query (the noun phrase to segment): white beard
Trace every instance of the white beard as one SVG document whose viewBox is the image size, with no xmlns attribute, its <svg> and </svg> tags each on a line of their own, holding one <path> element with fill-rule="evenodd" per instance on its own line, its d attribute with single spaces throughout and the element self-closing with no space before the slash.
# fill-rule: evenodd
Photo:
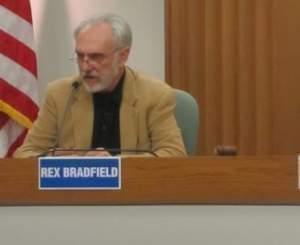
<svg viewBox="0 0 300 245">
<path fill-rule="evenodd" d="M 108 74 L 104 75 L 104 78 L 102 78 L 102 81 L 97 83 L 92 86 L 89 86 L 87 83 L 83 82 L 85 89 L 90 93 L 94 93 L 104 91 L 108 89 L 112 84 L 114 82 L 113 80 L 114 78 L 112 77 L 116 77 L 118 73 L 117 62 L 119 62 L 115 59 L 113 64 L 112 67 L 112 75 L 111 73 L 109 77 L 106 75 Z"/>
<path fill-rule="evenodd" d="M 88 83 L 83 82 L 83 84 L 87 92 L 92 93 L 96 93 L 102 91 L 103 91 L 109 86 L 103 86 L 103 84 L 99 83 L 98 83 L 93 86 L 92 87 L 87 84 Z"/>
</svg>

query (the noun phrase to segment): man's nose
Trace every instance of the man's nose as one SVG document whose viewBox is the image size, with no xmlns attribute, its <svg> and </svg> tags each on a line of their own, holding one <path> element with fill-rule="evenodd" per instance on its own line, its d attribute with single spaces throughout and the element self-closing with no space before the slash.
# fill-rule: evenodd
<svg viewBox="0 0 300 245">
<path fill-rule="evenodd" d="M 81 63 L 81 65 L 80 63 L 81 70 L 86 71 L 88 71 L 92 69 L 92 67 L 90 61 L 87 57 L 84 57 L 84 58 Z"/>
</svg>

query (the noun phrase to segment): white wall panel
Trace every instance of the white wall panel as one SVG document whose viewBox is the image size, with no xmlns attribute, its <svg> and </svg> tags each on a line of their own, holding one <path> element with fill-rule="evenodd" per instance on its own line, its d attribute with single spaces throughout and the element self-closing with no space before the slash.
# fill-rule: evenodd
<svg viewBox="0 0 300 245">
<path fill-rule="evenodd" d="M 130 245 L 151 245 L 155 244 L 162 245 L 269 245 L 300 245 L 299 226 L 299 206 L 221 206 L 185 205 L 183 206 L 90 206 L 56 207 L 0 207 L 0 226 L 1 244 L 44 245 L 60 244 L 67 245 L 83 245 L 96 244 L 115 245 L 119 244 Z"/>
</svg>

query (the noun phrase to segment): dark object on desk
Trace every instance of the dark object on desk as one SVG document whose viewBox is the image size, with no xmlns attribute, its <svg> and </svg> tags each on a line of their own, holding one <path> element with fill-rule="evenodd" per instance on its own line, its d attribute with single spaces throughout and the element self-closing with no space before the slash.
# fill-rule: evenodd
<svg viewBox="0 0 300 245">
<path fill-rule="evenodd" d="M 226 145 L 219 145 L 215 147 L 214 151 L 215 155 L 222 156 L 236 156 L 238 154 L 238 150 L 237 150 L 236 146 Z"/>
</svg>

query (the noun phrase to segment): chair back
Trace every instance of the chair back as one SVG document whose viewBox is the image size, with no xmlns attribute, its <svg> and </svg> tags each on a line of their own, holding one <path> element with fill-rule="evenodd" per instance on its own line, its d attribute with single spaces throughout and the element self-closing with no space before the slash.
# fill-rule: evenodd
<svg viewBox="0 0 300 245">
<path fill-rule="evenodd" d="M 198 133 L 199 127 L 199 114 L 198 103 L 192 95 L 185 91 L 179 89 L 175 89 L 176 93 L 176 102 L 175 115 L 178 125 L 181 130 L 182 135 L 185 147 L 187 151 L 188 155 L 195 155 L 197 152 Z"/>
</svg>

